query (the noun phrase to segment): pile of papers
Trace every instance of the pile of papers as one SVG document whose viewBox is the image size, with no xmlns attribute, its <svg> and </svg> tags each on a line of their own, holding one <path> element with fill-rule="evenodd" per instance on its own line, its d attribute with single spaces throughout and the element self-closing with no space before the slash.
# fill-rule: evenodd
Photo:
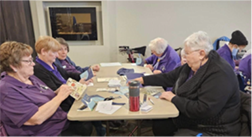
<svg viewBox="0 0 252 137">
<path fill-rule="evenodd" d="M 121 106 L 119 105 L 112 105 L 112 100 L 110 101 L 99 101 L 96 107 L 96 111 L 100 112 L 101 113 L 108 114 L 112 114 L 117 111 L 117 110 L 121 108 Z"/>
<path fill-rule="evenodd" d="M 121 82 L 120 84 L 121 80 L 112 79 L 110 80 L 109 81 L 108 86 L 111 87 L 120 87 L 121 86 Z"/>
</svg>

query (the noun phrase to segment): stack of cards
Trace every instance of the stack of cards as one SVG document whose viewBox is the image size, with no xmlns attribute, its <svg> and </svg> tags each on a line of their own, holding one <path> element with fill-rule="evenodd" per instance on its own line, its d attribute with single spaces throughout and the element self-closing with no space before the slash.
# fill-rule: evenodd
<svg viewBox="0 0 252 137">
<path fill-rule="evenodd" d="M 79 100 L 82 95 L 85 91 L 87 87 L 87 86 L 76 81 L 70 78 L 68 79 L 66 84 L 69 86 L 74 90 L 70 95 L 71 96 L 76 100 Z"/>
<path fill-rule="evenodd" d="M 93 109 L 97 104 L 99 101 L 103 101 L 104 99 L 104 98 L 98 95 L 94 95 L 88 96 L 90 95 L 85 94 L 81 101 L 91 110 L 93 110 Z"/>
</svg>

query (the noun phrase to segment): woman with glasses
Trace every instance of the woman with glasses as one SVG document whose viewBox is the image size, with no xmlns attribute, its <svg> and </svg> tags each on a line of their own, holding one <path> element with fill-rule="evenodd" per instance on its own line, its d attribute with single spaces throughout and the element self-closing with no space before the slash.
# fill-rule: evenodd
<svg viewBox="0 0 252 137">
<path fill-rule="evenodd" d="M 219 135 L 238 136 L 241 128 L 240 119 L 240 100 L 238 82 L 235 74 L 229 64 L 214 51 L 207 33 L 200 31 L 194 33 L 184 40 L 184 47 L 186 62 L 184 65 L 177 68 L 171 72 L 137 78 L 140 83 L 145 85 L 166 86 L 173 86 L 173 90 L 161 94 L 160 98 L 171 102 L 176 106 L 179 111 L 179 116 L 175 118 L 157 120 L 153 120 L 153 129 L 154 135 L 169 136 L 169 135 L 184 136 L 192 136 L 201 135 L 199 136 Z"/>
<path fill-rule="evenodd" d="M 237 54 L 238 50 L 241 50 L 245 48 L 248 43 L 247 39 L 246 38 L 241 31 L 237 30 L 232 33 L 232 37 L 229 42 L 230 43 L 226 44 L 219 49 L 217 51 L 219 55 L 223 58 L 230 64 L 233 69 L 235 69 L 235 64 L 234 60 Z"/>
<path fill-rule="evenodd" d="M 88 83 L 92 81 L 92 79 L 85 81 L 86 80 L 80 78 L 80 73 L 72 72 L 68 72 L 66 71 L 62 68 L 54 63 L 58 55 L 58 50 L 60 50 L 61 46 L 58 42 L 58 41 L 53 38 L 49 36 L 42 36 L 36 41 L 35 45 L 35 49 L 38 55 L 35 60 L 34 73 L 35 77 L 36 76 L 42 81 L 50 88 L 57 91 L 57 90 L 61 85 L 66 84 L 67 78 L 71 78 L 83 84 L 90 84 Z M 77 128 L 73 128 L 73 131 L 77 131 L 81 130 L 83 131 L 83 135 L 87 135 L 91 134 L 90 127 L 89 129 L 90 124 L 92 126 L 91 122 L 80 122 L 76 121 L 74 122 L 75 124 L 73 125 Z M 75 99 L 70 96 L 68 96 L 60 105 L 60 106 L 65 112 L 69 111 Z M 84 134 L 87 133 L 89 134 Z"/>
<path fill-rule="evenodd" d="M 73 132 L 74 135 L 90 135 L 92 130 L 92 126 L 86 124 L 86 129 L 90 131 L 76 131 L 75 133 L 72 129 L 75 123 L 67 121 L 67 113 L 59 107 L 63 100 L 67 98 L 72 91 L 70 87 L 66 85 L 62 85 L 55 91 L 51 90 L 47 85 L 35 76 L 33 75 L 34 73 L 33 67 L 35 65 L 31 56 L 33 49 L 28 45 L 13 41 L 3 43 L 0 47 L 0 69 L 5 72 L 2 73 L 0 83 L 0 101 L 1 121 L 8 135 L 13 136 L 52 136 L 65 135 L 65 132 Z"/>
</svg>

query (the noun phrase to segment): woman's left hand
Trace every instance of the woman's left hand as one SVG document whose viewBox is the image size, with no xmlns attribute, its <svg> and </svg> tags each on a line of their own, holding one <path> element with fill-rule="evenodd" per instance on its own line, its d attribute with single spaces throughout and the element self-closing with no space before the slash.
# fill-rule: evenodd
<svg viewBox="0 0 252 137">
<path fill-rule="evenodd" d="M 174 92 L 168 91 L 164 92 L 163 92 L 160 97 L 161 99 L 165 99 L 169 101 L 171 101 L 174 96 L 177 96 L 174 94 L 172 93 Z"/>
<path fill-rule="evenodd" d="M 93 71 L 99 71 L 100 68 L 99 65 L 96 65 L 92 67 Z"/>
</svg>

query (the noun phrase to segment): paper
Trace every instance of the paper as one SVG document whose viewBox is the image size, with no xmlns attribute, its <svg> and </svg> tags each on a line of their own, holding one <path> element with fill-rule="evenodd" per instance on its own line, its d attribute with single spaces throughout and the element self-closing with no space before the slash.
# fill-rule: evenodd
<svg viewBox="0 0 252 137">
<path fill-rule="evenodd" d="M 152 110 L 153 107 L 150 105 L 147 104 L 149 103 L 145 102 L 141 105 L 140 110 L 144 112 L 150 112 L 148 111 Z"/>
<path fill-rule="evenodd" d="M 117 110 L 121 108 L 121 106 L 115 105 L 117 106 L 112 105 L 113 101 L 112 103 L 112 99 L 111 101 L 99 101 L 97 105 L 96 110 L 97 111 L 101 113 L 108 114 L 112 114 L 117 111 Z"/>
<path fill-rule="evenodd" d="M 94 86 L 94 84 L 95 83 L 91 82 L 86 86 L 90 87 L 88 86 Z"/>
<path fill-rule="evenodd" d="M 85 91 L 87 87 L 87 86 L 76 81 L 71 78 L 69 78 L 66 83 L 66 84 L 72 88 L 74 91 L 69 95 L 72 96 L 75 100 L 79 100 L 82 95 Z"/>
<path fill-rule="evenodd" d="M 94 75 L 93 71 L 91 67 L 89 67 L 88 70 L 87 70 L 84 72 L 80 74 L 80 78 L 82 79 L 83 77 L 86 81 L 90 79 L 94 76 Z"/>
<path fill-rule="evenodd" d="M 124 94 L 129 92 L 129 87 L 127 86 L 121 86 L 120 88 L 120 92 Z"/>
<path fill-rule="evenodd" d="M 112 79 L 110 80 L 109 81 L 108 86 L 111 87 L 120 87 L 121 85 L 120 81 L 121 83 L 121 80 L 118 80 Z"/>
<path fill-rule="evenodd" d="M 119 62 L 114 62 L 110 63 L 100 63 L 101 67 L 105 67 L 114 66 L 121 66 L 121 63 Z"/>
<path fill-rule="evenodd" d="M 112 79 L 118 80 L 118 77 L 106 77 L 102 78 L 97 78 L 97 82 L 107 82 L 111 80 Z"/>
<path fill-rule="evenodd" d="M 122 107 L 123 106 L 117 105 L 112 105 L 112 106 L 111 110 L 99 111 L 98 112 L 106 114 L 112 114 L 116 112 L 116 111 Z"/>
<path fill-rule="evenodd" d="M 98 102 L 96 107 L 96 111 L 110 111 L 112 108 L 112 100 L 110 101 L 100 101 Z"/>
</svg>

